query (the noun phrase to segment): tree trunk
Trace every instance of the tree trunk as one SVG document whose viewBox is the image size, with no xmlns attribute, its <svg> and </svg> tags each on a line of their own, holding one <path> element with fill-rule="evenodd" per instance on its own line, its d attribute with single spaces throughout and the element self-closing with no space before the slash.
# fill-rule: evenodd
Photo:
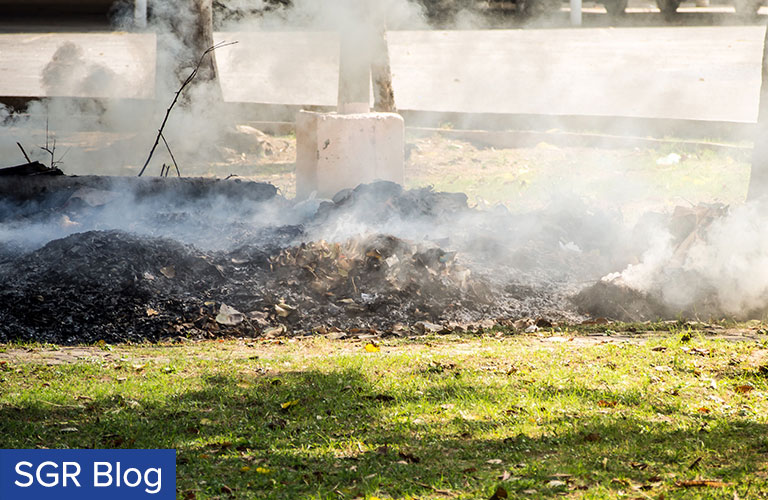
<svg viewBox="0 0 768 500">
<path fill-rule="evenodd" d="M 214 45 L 213 35 L 212 14 L 212 0 L 192 0 L 191 10 L 195 17 L 195 26 L 187 32 L 186 45 L 198 59 L 206 50 Z M 202 81 L 218 82 L 217 77 L 217 69 L 215 52 L 211 52 L 206 57 L 200 67 L 198 74 L 196 78 Z"/>
<path fill-rule="evenodd" d="M 761 77 L 761 85 L 759 103 L 758 121 L 754 137 L 754 143 L 750 179 L 747 197 L 747 201 L 765 197 L 768 193 L 768 28 L 766 30 L 763 46 Z"/>
</svg>

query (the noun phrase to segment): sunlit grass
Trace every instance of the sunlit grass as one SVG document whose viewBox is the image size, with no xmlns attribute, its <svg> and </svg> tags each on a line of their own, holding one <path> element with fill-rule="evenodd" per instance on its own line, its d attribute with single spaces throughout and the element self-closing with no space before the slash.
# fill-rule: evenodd
<svg viewBox="0 0 768 500">
<path fill-rule="evenodd" d="M 494 333 L 486 337 L 448 337 L 382 342 L 379 353 L 365 352 L 364 344 L 316 339 L 277 344 L 235 341 L 166 346 L 115 346 L 111 352 L 92 347 L 90 356 L 56 365 L 39 361 L 48 348 L 9 346 L 0 361 L 0 447 L 177 448 L 179 498 L 488 498 L 500 484 L 512 497 L 614 498 L 618 496 L 686 498 L 752 498 L 768 494 L 768 378 L 753 361 L 759 344 L 709 340 L 694 331 L 690 342 L 675 333 L 638 344 L 555 341 Z M 685 488 L 683 480 L 712 479 L 726 484 L 713 487 Z"/>
</svg>

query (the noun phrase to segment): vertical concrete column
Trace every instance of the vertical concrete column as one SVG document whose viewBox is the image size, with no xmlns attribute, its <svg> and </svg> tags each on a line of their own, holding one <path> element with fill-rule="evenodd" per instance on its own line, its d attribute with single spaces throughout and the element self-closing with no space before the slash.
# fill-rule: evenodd
<svg viewBox="0 0 768 500">
<path fill-rule="evenodd" d="M 339 114 L 365 113 L 369 112 L 372 52 L 371 54 L 371 28 L 364 22 L 360 22 L 354 27 L 341 31 L 339 36 L 340 50 L 338 103 L 337 108 Z"/>
<path fill-rule="evenodd" d="M 134 0 L 134 23 L 135 27 L 141 29 L 146 28 L 147 24 L 147 0 Z"/>
<path fill-rule="evenodd" d="M 394 113 L 370 112 L 372 71 L 376 80 L 378 107 L 394 111 L 394 94 L 392 90 L 383 18 L 376 23 L 370 0 L 348 0 L 347 10 L 354 22 L 345 22 L 339 34 L 340 49 L 338 113 L 314 113 L 301 111 L 296 118 L 297 155 L 296 166 L 296 180 L 297 198 L 302 199 L 314 195 L 321 198 L 331 197 L 340 190 L 379 179 L 402 184 L 404 179 L 404 122 L 402 117 Z"/>
<path fill-rule="evenodd" d="M 572 26 L 582 26 L 582 0 L 570 0 L 570 20 Z"/>
</svg>

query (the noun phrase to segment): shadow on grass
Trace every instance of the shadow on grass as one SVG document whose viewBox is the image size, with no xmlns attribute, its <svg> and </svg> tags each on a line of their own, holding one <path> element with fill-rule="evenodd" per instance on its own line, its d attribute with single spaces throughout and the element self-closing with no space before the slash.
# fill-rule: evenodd
<svg viewBox="0 0 768 500">
<path fill-rule="evenodd" d="M 627 410 L 586 411 L 574 416 L 558 414 L 540 422 L 541 408 L 519 408 L 511 413 L 500 409 L 498 418 L 468 419 L 458 416 L 441 420 L 440 405 L 477 405 L 498 405 L 498 391 L 452 378 L 434 378 L 422 412 L 419 393 L 386 394 L 356 369 L 341 369 L 330 372 L 315 370 L 284 372 L 274 376 L 257 376 L 245 381 L 241 375 L 220 373 L 186 379 L 184 386 L 162 388 L 162 381 L 136 398 L 116 387 L 101 397 L 74 399 L 66 405 L 34 401 L 13 406 L 0 406 L 0 448 L 52 447 L 93 448 L 177 448 L 179 498 L 249 498 L 270 499 L 391 497 L 395 498 L 451 496 L 448 491 L 462 492 L 469 498 L 488 498 L 506 469 L 514 479 L 504 483 L 511 495 L 534 489 L 541 496 L 555 496 L 569 486 L 596 488 L 611 495 L 633 483 L 645 483 L 658 478 L 670 489 L 676 480 L 701 476 L 733 482 L 736 488 L 768 461 L 768 425 L 741 418 L 682 415 L 679 421 L 668 417 L 673 409 L 665 407 L 657 419 L 644 418 Z M 595 400 L 608 399 L 637 403 L 637 394 L 587 393 L 582 387 L 563 387 L 555 393 L 577 398 L 585 406 L 594 407 Z M 554 474 L 570 474 L 569 484 L 550 483 Z M 550 399 L 544 396 L 538 403 L 546 407 Z M 699 457 L 703 457 L 696 469 L 690 466 Z"/>
</svg>

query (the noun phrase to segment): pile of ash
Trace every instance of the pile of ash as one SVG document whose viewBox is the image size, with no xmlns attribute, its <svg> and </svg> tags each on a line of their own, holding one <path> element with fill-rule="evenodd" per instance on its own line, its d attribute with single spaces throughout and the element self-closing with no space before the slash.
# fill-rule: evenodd
<svg viewBox="0 0 768 500">
<path fill-rule="evenodd" d="M 414 244 L 391 236 L 381 235 L 338 243 L 310 242 L 272 252 L 249 245 L 232 252 L 205 252 L 169 239 L 134 235 L 119 231 L 89 231 L 58 239 L 3 266 L 2 273 L 5 286 L 0 292 L 0 341 L 19 340 L 62 343 L 142 341 L 179 336 L 206 337 L 224 335 L 298 334 L 303 332 L 356 329 L 384 333 L 420 321 L 438 324 L 483 319 L 488 312 L 503 313 L 503 308 L 493 306 L 493 293 L 471 277 L 470 271 L 455 262 L 455 255 L 438 248 Z"/>
<path fill-rule="evenodd" d="M 535 223 L 502 210 L 487 212 L 469 208 L 464 194 L 439 193 L 428 189 L 406 190 L 392 183 L 376 183 L 341 192 L 333 200 L 294 204 L 278 195 L 272 186 L 247 182 L 227 184 L 205 180 L 174 181 L 165 197 L 160 181 L 142 182 L 137 186 L 126 180 L 84 185 L 82 179 L 63 178 L 61 188 L 43 196 L 39 185 L 19 192 L 34 195 L 35 202 L 10 203 L 8 192 L 0 219 L 0 235 L 8 236 L 0 247 L 0 342 L 19 340 L 59 343 L 119 342 L 184 337 L 296 335 L 329 332 L 399 333 L 409 331 L 441 331 L 470 325 L 504 323 L 581 319 L 568 299 L 574 283 L 595 272 L 595 262 L 604 262 L 608 249 L 595 239 L 575 240 L 574 211 L 534 217 Z M 605 228 L 604 218 L 585 215 L 577 231 L 584 235 L 584 225 Z"/>
</svg>

